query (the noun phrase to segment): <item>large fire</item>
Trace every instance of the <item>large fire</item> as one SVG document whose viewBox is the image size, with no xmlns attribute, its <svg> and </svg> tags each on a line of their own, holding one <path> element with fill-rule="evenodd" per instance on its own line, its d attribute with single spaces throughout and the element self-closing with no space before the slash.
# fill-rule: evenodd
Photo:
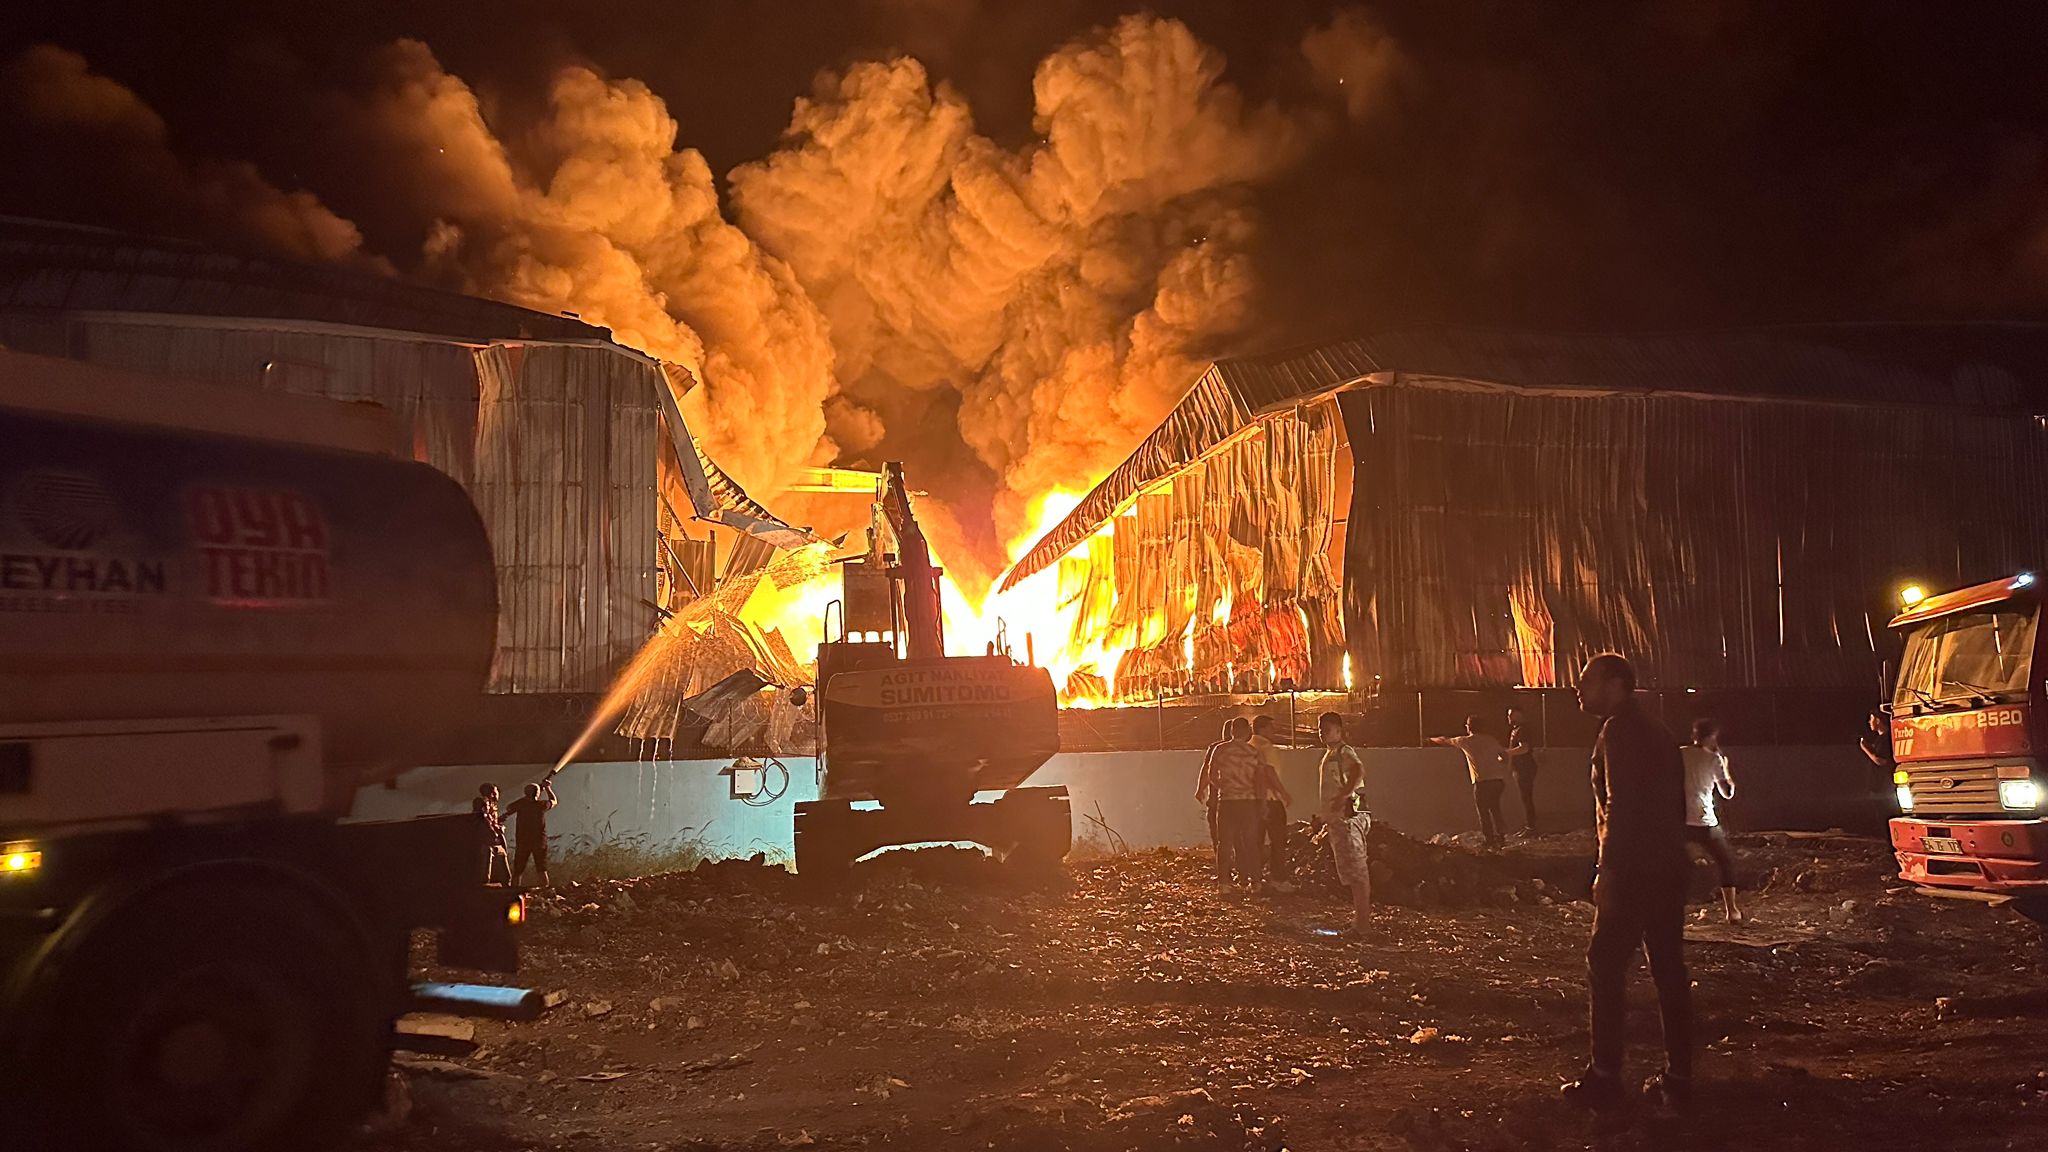
<svg viewBox="0 0 2048 1152">
<path fill-rule="evenodd" d="M 1124 652 L 1097 641 L 1080 648 L 1072 644 L 1077 604 L 1060 604 L 1057 568 L 1048 568 L 1004 593 L 994 581 L 987 596 L 975 604 L 948 575 L 941 578 L 946 640 L 949 654 L 975 654 L 1000 639 L 1017 659 L 1032 658 L 1049 671 L 1067 707 L 1095 707 L 1112 699 L 1117 665 Z M 837 566 L 828 566 L 822 575 L 784 589 L 762 579 L 737 615 L 764 633 L 778 629 L 800 659 L 811 660 L 824 637 L 828 606 L 841 595 Z M 1012 562 L 1079 504 L 1083 493 L 1057 488 L 1033 500 L 1030 526 L 1005 542 Z M 945 558 L 934 549 L 934 560 L 943 568 Z"/>
</svg>

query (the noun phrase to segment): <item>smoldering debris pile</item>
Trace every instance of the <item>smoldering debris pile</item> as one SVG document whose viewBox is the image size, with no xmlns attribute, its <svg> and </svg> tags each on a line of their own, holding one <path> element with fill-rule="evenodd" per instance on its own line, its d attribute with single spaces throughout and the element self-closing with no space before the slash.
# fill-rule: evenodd
<svg viewBox="0 0 2048 1152">
<path fill-rule="evenodd" d="M 1385 825 L 1375 823 L 1369 837 L 1373 895 L 1376 902 L 1419 908 L 1505 906 L 1566 902 L 1577 898 L 1541 876 L 1531 861 L 1519 855 L 1483 853 L 1452 842 L 1419 841 Z M 1330 829 L 1303 821 L 1292 825 L 1287 844 L 1287 876 L 1292 882 L 1313 888 L 1340 888 L 1327 839 Z"/>
</svg>

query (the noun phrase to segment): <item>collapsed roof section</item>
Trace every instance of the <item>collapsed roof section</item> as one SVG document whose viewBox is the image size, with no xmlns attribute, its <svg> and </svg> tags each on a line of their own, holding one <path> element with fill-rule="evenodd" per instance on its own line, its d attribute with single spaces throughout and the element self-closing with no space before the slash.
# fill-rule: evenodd
<svg viewBox="0 0 2048 1152">
<path fill-rule="evenodd" d="M 1512 385 L 1526 390 L 1705 396 L 1941 406 L 1984 411 L 2048 413 L 2048 325 L 2027 323 L 1976 324 L 1868 324 L 1794 326 L 1711 332 L 1635 335 L 1559 334 L 1425 327 L 1391 329 L 1346 341 L 1211 363 L 1155 431 L 1018 561 L 1002 583 L 1005 590 L 1050 567 L 1130 505 L 1140 492 L 1242 432 L 1260 416 L 1345 388 L 1412 375 Z"/>
<path fill-rule="evenodd" d="M 707 456 L 690 432 L 678 401 L 695 386 L 695 377 L 683 366 L 667 362 L 659 363 L 667 385 L 661 394 L 674 462 L 696 520 L 719 524 L 778 549 L 792 549 L 823 541 L 808 530 L 791 526 L 748 495 L 746 491 Z"/>
</svg>

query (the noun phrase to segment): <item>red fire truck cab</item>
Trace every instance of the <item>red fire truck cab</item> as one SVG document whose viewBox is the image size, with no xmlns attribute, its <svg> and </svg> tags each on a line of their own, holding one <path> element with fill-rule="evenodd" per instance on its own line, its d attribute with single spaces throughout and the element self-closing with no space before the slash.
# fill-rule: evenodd
<svg viewBox="0 0 2048 1152">
<path fill-rule="evenodd" d="M 1890 623 L 1903 634 L 1904 647 L 1891 707 L 1891 730 L 1896 767 L 1894 779 L 1901 816 L 1890 821 L 1890 835 L 1905 881 L 1950 893 L 2015 898 L 2031 913 L 2048 901 L 2048 776 L 2037 750 L 2048 746 L 2048 685 L 2034 670 L 2048 670 L 2042 647 L 2048 636 L 2037 627 L 2041 604 L 2040 584 L 2031 572 L 1917 600 Z"/>
</svg>

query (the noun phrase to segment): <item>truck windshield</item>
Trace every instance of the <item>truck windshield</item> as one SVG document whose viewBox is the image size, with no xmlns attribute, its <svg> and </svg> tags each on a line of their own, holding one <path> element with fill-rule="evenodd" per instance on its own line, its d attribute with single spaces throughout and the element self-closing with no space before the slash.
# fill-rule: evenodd
<svg viewBox="0 0 2048 1152">
<path fill-rule="evenodd" d="M 1933 619 L 1907 634 L 1894 706 L 1908 712 L 1926 708 L 1969 707 L 1973 701 L 2011 701 L 2025 698 L 2036 631 L 2038 604 L 2012 603 Z"/>
</svg>

